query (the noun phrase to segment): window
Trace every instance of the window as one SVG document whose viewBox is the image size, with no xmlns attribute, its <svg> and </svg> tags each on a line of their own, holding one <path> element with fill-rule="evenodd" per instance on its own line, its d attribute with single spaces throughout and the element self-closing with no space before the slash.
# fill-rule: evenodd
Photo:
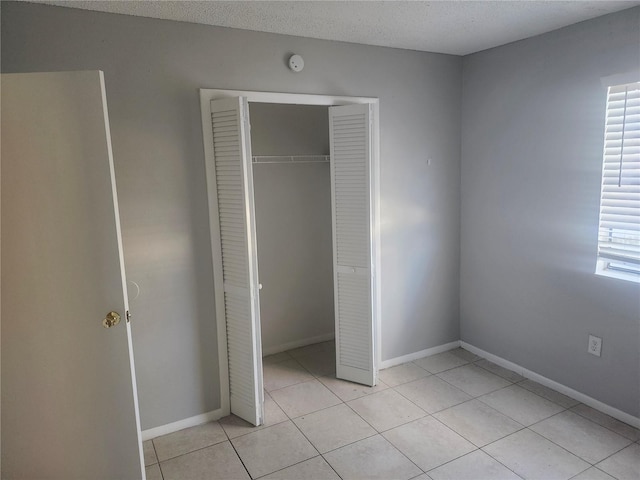
<svg viewBox="0 0 640 480">
<path fill-rule="evenodd" d="M 611 86 L 608 90 L 606 115 L 598 241 L 598 263 L 596 273 L 640 282 L 640 81 L 623 85 Z"/>
</svg>

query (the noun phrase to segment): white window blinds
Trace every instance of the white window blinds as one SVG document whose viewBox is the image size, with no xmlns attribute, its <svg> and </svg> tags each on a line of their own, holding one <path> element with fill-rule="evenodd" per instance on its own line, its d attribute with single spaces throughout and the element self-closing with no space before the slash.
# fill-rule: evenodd
<svg viewBox="0 0 640 480">
<path fill-rule="evenodd" d="M 625 270 L 634 273 L 640 273 L 640 82 L 610 87 L 608 91 L 605 136 L 598 244 L 598 259 L 604 262 L 605 268 Z"/>
</svg>

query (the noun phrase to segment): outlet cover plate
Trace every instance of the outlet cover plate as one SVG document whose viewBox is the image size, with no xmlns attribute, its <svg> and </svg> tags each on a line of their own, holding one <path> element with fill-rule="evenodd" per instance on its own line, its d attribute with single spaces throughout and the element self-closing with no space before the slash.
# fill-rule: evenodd
<svg viewBox="0 0 640 480">
<path fill-rule="evenodd" d="M 601 356 L 602 340 L 602 338 L 594 336 L 595 335 L 589 335 L 588 349 L 588 353 L 592 354 L 599 357 Z"/>
</svg>

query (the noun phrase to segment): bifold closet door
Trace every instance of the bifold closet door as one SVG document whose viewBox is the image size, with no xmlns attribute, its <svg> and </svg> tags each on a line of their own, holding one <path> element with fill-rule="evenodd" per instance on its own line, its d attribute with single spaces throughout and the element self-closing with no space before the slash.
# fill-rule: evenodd
<svg viewBox="0 0 640 480">
<path fill-rule="evenodd" d="M 216 302 L 223 302 L 227 336 L 230 401 L 231 412 L 256 426 L 263 423 L 263 387 L 259 311 L 257 256 L 253 184 L 251 163 L 249 113 L 247 100 L 244 96 L 211 101 L 211 113 L 213 141 L 215 179 L 209 182 L 209 189 L 216 192 L 211 200 L 217 204 L 219 241 L 222 270 L 223 298 L 216 296 Z"/>
<path fill-rule="evenodd" d="M 373 309 L 372 302 L 372 240 L 371 227 L 372 221 L 371 172 L 372 138 L 371 134 L 372 106 L 368 104 L 351 105 L 329 108 L 330 133 L 334 274 L 334 292 L 336 327 L 336 374 L 338 378 L 372 386 L 375 384 Z"/>
</svg>

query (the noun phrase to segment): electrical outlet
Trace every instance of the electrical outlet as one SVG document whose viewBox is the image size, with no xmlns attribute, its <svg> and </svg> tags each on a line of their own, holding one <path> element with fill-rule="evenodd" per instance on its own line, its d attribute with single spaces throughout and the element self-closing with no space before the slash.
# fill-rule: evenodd
<svg viewBox="0 0 640 480">
<path fill-rule="evenodd" d="M 601 356 L 602 340 L 602 338 L 591 335 L 589 335 L 588 349 L 588 353 L 592 354 L 599 357 Z"/>
</svg>

